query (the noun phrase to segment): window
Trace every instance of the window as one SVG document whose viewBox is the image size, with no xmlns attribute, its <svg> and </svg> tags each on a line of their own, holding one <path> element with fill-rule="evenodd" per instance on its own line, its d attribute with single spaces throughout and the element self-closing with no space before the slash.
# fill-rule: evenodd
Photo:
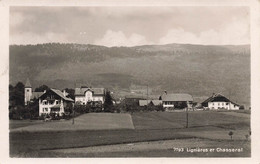
<svg viewBox="0 0 260 164">
<path fill-rule="evenodd" d="M 59 101 L 56 101 L 56 104 L 59 104 Z"/>
<path fill-rule="evenodd" d="M 27 92 L 29 92 L 29 89 L 27 89 Z"/>
<path fill-rule="evenodd" d="M 43 105 L 47 105 L 47 101 L 45 99 L 43 102 Z"/>
<path fill-rule="evenodd" d="M 214 105 L 214 103 L 211 104 Z"/>
<path fill-rule="evenodd" d="M 225 104 L 228 105 L 228 103 Z"/>
</svg>

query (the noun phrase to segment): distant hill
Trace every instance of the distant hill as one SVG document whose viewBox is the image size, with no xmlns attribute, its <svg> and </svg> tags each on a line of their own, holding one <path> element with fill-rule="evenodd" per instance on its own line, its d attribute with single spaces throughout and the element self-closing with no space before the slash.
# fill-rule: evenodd
<svg viewBox="0 0 260 164">
<path fill-rule="evenodd" d="M 10 83 L 13 85 L 19 81 L 25 82 L 26 78 L 30 78 L 32 85 L 36 87 L 43 84 L 60 89 L 67 88 L 73 88 L 77 85 L 90 85 L 96 87 L 102 86 L 118 92 L 128 90 L 131 85 L 146 86 L 147 84 L 152 88 L 153 94 L 159 94 L 166 90 L 169 92 L 183 92 L 192 94 L 195 100 L 201 101 L 214 93 L 220 92 L 238 103 L 243 104 L 250 105 L 250 45 L 235 46 L 231 45 L 224 46 L 180 44 L 154 45 L 148 45 L 132 47 L 110 47 L 92 45 L 51 43 L 49 44 L 27 45 L 10 45 Z"/>
</svg>

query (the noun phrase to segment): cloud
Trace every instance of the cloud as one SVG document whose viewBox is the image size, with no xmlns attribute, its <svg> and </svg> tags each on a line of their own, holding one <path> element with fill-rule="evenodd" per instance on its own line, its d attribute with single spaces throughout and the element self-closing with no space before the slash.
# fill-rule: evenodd
<svg viewBox="0 0 260 164">
<path fill-rule="evenodd" d="M 109 47 L 118 46 L 134 46 L 138 45 L 153 44 L 150 42 L 148 42 L 144 36 L 134 33 L 133 33 L 128 37 L 121 31 L 117 31 L 107 30 L 103 37 L 99 39 L 95 40 L 95 42 L 94 43 L 98 45 L 104 45 Z"/>
<path fill-rule="evenodd" d="M 232 44 L 236 45 L 241 44 L 249 44 L 250 42 L 249 26 L 249 22 L 246 20 L 233 19 L 233 21 L 223 26 L 217 30 L 215 29 L 211 29 L 204 31 L 201 32 L 197 34 L 187 31 L 181 28 L 173 29 L 168 30 L 167 34 L 159 39 L 159 44 L 180 43 L 200 44 L 209 45 L 223 45 Z"/>
</svg>

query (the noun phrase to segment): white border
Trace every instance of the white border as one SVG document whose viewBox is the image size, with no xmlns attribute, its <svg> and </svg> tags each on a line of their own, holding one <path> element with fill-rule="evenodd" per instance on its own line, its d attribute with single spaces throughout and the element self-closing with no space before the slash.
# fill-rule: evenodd
<svg viewBox="0 0 260 164">
<path fill-rule="evenodd" d="M 161 164 L 174 162 L 181 163 L 191 163 L 195 164 L 200 163 L 202 164 L 207 163 L 237 163 L 235 164 L 244 163 L 260 163 L 260 125 L 259 127 L 260 119 L 259 111 L 260 109 L 259 105 L 260 91 L 260 72 L 259 74 L 260 66 L 260 29 L 260 0 L 228 0 L 224 1 L 204 0 L 186 0 L 184 1 L 178 0 L 114 0 L 49 0 L 0 0 L 0 54 L 1 58 L 0 63 L 0 108 L 1 112 L 0 117 L 1 122 L 0 127 L 0 145 L 1 149 L 0 156 L 0 163 L 40 163 L 52 162 L 59 163 L 84 163 L 105 163 L 109 164 L 116 163 L 163 163 Z M 251 115 L 252 139 L 251 158 L 126 158 L 73 158 L 69 159 L 59 158 L 40 158 L 36 159 L 22 158 L 9 158 L 9 147 L 8 112 L 8 96 L 9 74 L 9 6 L 250 6 L 251 30 L 251 103 L 252 111 Z"/>
</svg>

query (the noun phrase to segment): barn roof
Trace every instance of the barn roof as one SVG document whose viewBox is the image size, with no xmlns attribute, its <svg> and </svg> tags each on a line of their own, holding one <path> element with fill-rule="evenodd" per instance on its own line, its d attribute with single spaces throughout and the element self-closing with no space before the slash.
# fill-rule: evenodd
<svg viewBox="0 0 260 164">
<path fill-rule="evenodd" d="M 89 90 L 93 92 L 94 96 L 96 95 L 100 95 L 104 96 L 105 94 L 105 89 L 103 88 L 92 88 L 82 87 L 80 88 L 75 88 L 75 96 L 83 96 L 87 90 Z"/>
<path fill-rule="evenodd" d="M 161 96 L 163 102 L 164 101 L 193 101 L 193 97 L 191 95 L 183 93 L 174 93 L 172 94 L 165 94 Z"/>
<path fill-rule="evenodd" d="M 219 93 L 215 94 L 214 94 L 203 102 L 202 103 L 202 104 L 210 102 L 232 102 L 234 104 L 238 105 L 238 104 L 233 102 L 227 98 L 223 95 Z"/>
</svg>

